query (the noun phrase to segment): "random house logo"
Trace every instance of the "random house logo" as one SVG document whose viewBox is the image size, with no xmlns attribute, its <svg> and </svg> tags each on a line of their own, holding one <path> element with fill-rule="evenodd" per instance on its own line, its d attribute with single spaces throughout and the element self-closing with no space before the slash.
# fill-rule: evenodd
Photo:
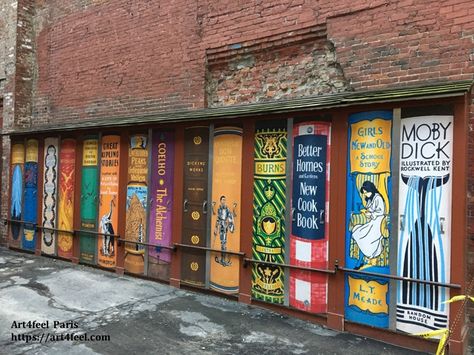
<svg viewBox="0 0 474 355">
<path fill-rule="evenodd" d="M 407 310 L 405 314 L 406 314 L 406 318 L 410 321 L 414 321 L 420 324 L 429 324 L 429 322 L 431 322 L 433 317 L 425 312 L 420 312 L 411 310 Z"/>
</svg>

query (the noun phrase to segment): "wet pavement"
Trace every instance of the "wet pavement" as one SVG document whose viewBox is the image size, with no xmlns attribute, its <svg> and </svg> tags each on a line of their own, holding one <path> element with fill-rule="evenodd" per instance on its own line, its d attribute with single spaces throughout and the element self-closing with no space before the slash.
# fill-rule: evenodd
<svg viewBox="0 0 474 355">
<path fill-rule="evenodd" d="M 173 288 L 159 283 L 126 276 L 120 277 L 114 273 L 49 258 L 20 253 L 0 248 L 0 354 L 152 354 L 365 354 L 420 354 L 359 336 L 336 332 L 317 325 L 256 307 L 214 296 Z"/>
</svg>

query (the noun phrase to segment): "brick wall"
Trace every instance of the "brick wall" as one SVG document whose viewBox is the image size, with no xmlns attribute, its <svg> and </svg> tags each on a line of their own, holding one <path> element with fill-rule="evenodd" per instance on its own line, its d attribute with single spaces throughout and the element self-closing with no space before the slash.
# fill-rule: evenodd
<svg viewBox="0 0 474 355">
<path fill-rule="evenodd" d="M 34 87 L 33 117 L 35 121 L 87 119 L 113 115 L 125 115 L 176 109 L 200 108 L 206 106 L 206 50 L 227 45 L 237 46 L 246 42 L 317 25 L 327 25 L 327 39 L 334 47 L 338 64 L 351 88 L 356 90 L 396 86 L 437 80 L 468 79 L 473 77 L 474 4 L 469 0 L 432 1 L 428 0 L 320 1 L 288 0 L 258 1 L 178 1 L 161 3 L 143 0 L 131 2 L 123 0 L 112 3 L 104 1 L 51 0 L 38 2 L 36 13 L 37 76 Z"/>
<path fill-rule="evenodd" d="M 18 6 L 17 1 L 11 0 L 9 1 L 2 1 L 0 5 L 0 111 L 0 117 L 2 117 L 2 128 L 7 128 L 13 125 L 15 111 L 14 109 L 15 71 L 16 45 L 17 15 L 17 10 Z M 5 218 L 8 205 L 8 186 L 7 182 L 9 177 L 8 170 L 4 168 L 9 166 L 10 141 L 8 137 L 1 138 L 2 150 L 2 160 L 1 164 L 2 168 L 1 185 L 1 218 Z M 0 225 L 0 245 L 6 243 L 6 230 L 1 222 Z"/>
<path fill-rule="evenodd" d="M 474 79 L 474 2 L 470 0 L 369 0 L 313 0 L 233 0 L 180 0 L 165 2 L 142 0 L 129 1 L 81 0 L 35 0 L 33 10 L 31 1 L 22 0 L 17 7 L 15 1 L 4 1 L 1 10 L 9 22 L 18 20 L 19 37 L 11 47 L 18 52 L 16 65 L 9 62 L 5 67 L 10 76 L 16 71 L 15 81 L 7 80 L 4 86 L 4 125 L 28 125 L 65 120 L 120 116 L 178 109 L 189 109 L 230 104 L 231 91 L 238 103 L 252 102 L 258 96 L 265 100 L 288 96 L 302 96 L 316 93 L 307 88 L 298 92 L 289 90 L 296 81 L 291 79 L 299 59 L 309 59 L 310 65 L 328 55 L 335 58 L 321 62 L 323 68 L 332 62 L 337 71 L 331 83 L 342 83 L 341 87 L 330 86 L 329 92 L 340 90 L 359 90 L 427 83 L 432 81 Z M 474 267 L 474 102 L 470 118 L 468 215 L 470 273 Z M 325 26 L 325 32 L 322 47 L 317 47 L 316 40 L 292 44 L 295 53 L 273 51 L 273 45 L 313 26 Z M 247 57 L 249 66 L 238 66 L 232 58 L 217 65 L 209 57 L 218 48 L 236 49 L 257 42 L 264 48 Z M 295 63 L 288 66 L 283 81 L 273 72 L 277 58 L 283 58 L 287 63 L 296 58 Z M 3 179 L 8 176 L 7 165 L 8 150 L 4 153 Z M 277 81 L 279 85 L 265 85 L 264 77 Z M 231 81 L 233 89 L 229 91 L 221 77 Z M 304 52 L 309 48 L 319 48 L 320 53 Z M 309 79 L 312 70 L 302 74 Z M 0 21 L 0 29 L 5 28 L 5 23 Z M 7 184 L 2 184 L 4 197 Z M 9 26 L 9 35 L 16 28 Z M 8 141 L 4 139 L 4 147 L 8 147 Z"/>
<path fill-rule="evenodd" d="M 468 225 L 467 229 L 468 261 L 468 282 L 474 282 L 474 90 L 471 95 L 470 117 L 469 121 L 468 158 L 468 176 L 467 183 L 468 187 L 467 196 L 468 209 L 467 214 L 467 221 Z M 471 302 L 467 304 L 470 306 L 469 317 L 469 321 L 473 330 L 474 328 L 474 304 Z M 474 290 L 471 293 L 472 296 L 474 294 Z"/>
</svg>

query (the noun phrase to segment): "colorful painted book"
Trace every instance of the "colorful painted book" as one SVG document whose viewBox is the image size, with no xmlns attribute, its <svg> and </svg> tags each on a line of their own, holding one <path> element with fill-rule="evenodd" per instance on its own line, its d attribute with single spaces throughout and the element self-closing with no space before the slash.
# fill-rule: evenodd
<svg viewBox="0 0 474 355">
<path fill-rule="evenodd" d="M 211 229 L 210 227 L 211 248 L 223 251 L 240 251 L 240 227 L 241 193 L 242 149 L 242 129 L 234 127 L 223 127 L 214 130 L 212 164 L 212 199 L 211 204 L 212 210 Z M 217 291 L 227 293 L 237 293 L 239 289 L 239 277 L 240 261 L 239 257 L 223 253 L 212 252 L 210 256 L 210 287 Z"/>
<path fill-rule="evenodd" d="M 436 282 L 449 283 L 450 279 L 452 184 L 453 116 L 431 115 L 433 116 L 406 117 L 401 120 L 400 155 L 399 206 L 398 270 L 399 276 Z M 410 282 L 399 282 L 397 293 L 397 329 L 409 333 L 425 332 L 438 329 L 448 328 L 449 305 L 444 303 L 449 299 L 449 288 Z"/>
<path fill-rule="evenodd" d="M 207 233 L 208 193 L 208 170 L 209 148 L 209 127 L 194 127 L 185 129 L 184 140 L 184 194 L 182 232 L 182 243 L 197 246 L 206 246 Z M 202 287 L 205 286 L 206 271 L 206 253 L 201 250 L 189 248 L 182 249 L 181 257 L 182 262 L 181 269 L 181 278 L 183 282 L 196 286 Z"/>
<path fill-rule="evenodd" d="M 137 134 L 130 137 L 129 146 L 128 173 L 128 177 L 126 211 L 126 222 L 125 239 L 138 242 L 145 243 L 147 239 L 147 220 L 148 188 L 147 184 L 148 168 L 148 137 L 144 134 Z M 140 274 L 144 274 L 145 254 L 145 246 L 134 243 L 125 243 L 124 269 L 130 272 Z"/>
<path fill-rule="evenodd" d="M 81 226 L 81 230 L 97 232 L 98 197 L 98 181 L 99 175 L 98 161 L 99 163 L 98 155 L 99 141 L 97 136 L 86 136 L 83 141 L 82 169 L 81 180 L 81 207 L 80 212 Z M 84 233 L 80 233 L 80 261 L 83 263 L 92 264 L 96 264 L 96 250 L 97 240 L 95 235 Z"/>
<path fill-rule="evenodd" d="M 57 255 L 57 233 L 54 229 L 58 229 L 58 176 L 59 142 L 58 138 L 51 137 L 44 140 L 44 157 L 43 180 L 42 220 L 42 225 L 45 229 L 42 232 L 41 249 L 42 253 L 50 255 Z"/>
<path fill-rule="evenodd" d="M 11 189 L 10 212 L 10 216 L 11 220 L 22 221 L 23 215 L 22 211 L 23 209 L 23 176 L 25 153 L 25 147 L 23 143 L 13 143 L 11 151 Z M 20 248 L 21 244 L 21 238 L 23 227 L 21 223 L 10 222 L 9 246 L 17 248 Z"/>
<path fill-rule="evenodd" d="M 116 255 L 117 241 L 115 236 L 118 232 L 119 181 L 120 155 L 120 136 L 116 135 L 108 135 L 102 137 L 101 146 L 100 192 L 99 197 L 99 221 L 98 232 L 102 234 L 98 238 L 98 264 L 103 267 L 112 268 L 116 267 Z"/>
<path fill-rule="evenodd" d="M 290 264 L 309 268 L 328 269 L 329 203 L 330 139 L 330 123 L 312 121 L 295 124 L 293 130 L 293 152 L 291 214 L 290 254 Z M 305 311 L 315 313 L 327 313 L 327 287 L 328 279 L 326 274 L 292 269 L 290 273 L 290 306 Z"/>
<path fill-rule="evenodd" d="M 281 121 L 272 122 L 264 121 L 257 124 L 255 138 L 255 156 L 253 218 L 253 246 L 252 250 L 254 259 L 274 263 L 285 263 L 285 230 L 286 178 L 287 136 L 286 121 Z M 261 263 L 255 263 L 252 268 L 252 297 L 258 300 L 279 304 L 283 304 L 285 291 L 284 282 L 284 269 L 279 266 Z"/>
<path fill-rule="evenodd" d="M 174 134 L 168 131 L 154 130 L 152 134 L 151 161 L 150 204 L 149 227 L 149 243 L 157 247 L 149 247 L 148 272 L 148 276 L 163 280 L 169 280 L 169 271 L 171 260 L 171 251 L 168 249 L 160 248 L 160 246 L 171 246 L 172 240 L 172 220 L 173 198 L 174 158 Z"/>
<path fill-rule="evenodd" d="M 31 251 L 35 251 L 36 245 L 36 233 L 37 213 L 38 173 L 38 155 L 39 153 L 38 148 L 39 142 L 35 139 L 28 139 L 26 143 L 25 175 L 24 190 L 24 215 L 23 220 L 26 222 L 31 222 L 31 224 L 25 224 L 23 229 L 22 248 Z"/>
<path fill-rule="evenodd" d="M 60 230 L 69 231 L 73 231 L 74 203 L 75 173 L 76 145 L 76 141 L 73 139 L 63 139 L 61 142 L 60 152 L 59 177 L 59 194 L 58 225 Z M 73 257 L 73 235 L 69 233 L 58 232 L 58 256 L 69 259 Z"/>
<path fill-rule="evenodd" d="M 390 273 L 389 259 L 390 243 L 390 224 L 392 172 L 391 168 L 392 128 L 392 111 L 376 111 L 374 112 L 364 112 L 351 115 L 349 119 L 346 221 L 346 255 L 345 266 L 350 269 L 386 274 Z M 387 279 L 368 277 L 355 272 L 346 274 L 345 281 L 345 315 L 347 320 L 385 328 L 389 326 L 389 283 Z"/>
</svg>

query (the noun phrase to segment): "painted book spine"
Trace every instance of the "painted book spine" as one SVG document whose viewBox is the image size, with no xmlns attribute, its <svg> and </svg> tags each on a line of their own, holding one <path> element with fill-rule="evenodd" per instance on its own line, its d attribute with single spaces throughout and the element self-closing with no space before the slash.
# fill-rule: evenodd
<svg viewBox="0 0 474 355">
<path fill-rule="evenodd" d="M 116 255 L 117 241 L 115 235 L 117 235 L 118 227 L 119 185 L 120 153 L 120 136 L 116 135 L 108 135 L 102 137 L 101 148 L 101 156 L 99 206 L 99 221 L 98 232 L 102 234 L 98 237 L 98 264 L 103 267 L 112 268 L 116 267 Z"/>
<path fill-rule="evenodd" d="M 328 268 L 329 200 L 330 144 L 330 123 L 318 122 L 303 122 L 295 125 L 293 129 L 293 153 L 291 219 L 290 252 L 290 264 L 304 267 L 324 269 Z M 298 309 L 313 313 L 327 313 L 327 287 L 328 279 L 327 275 L 318 273 L 298 270 L 290 270 L 290 305 Z"/>
<path fill-rule="evenodd" d="M 59 144 L 58 138 L 49 137 L 44 140 L 44 164 L 43 187 L 42 216 L 42 225 L 43 227 L 41 249 L 43 253 L 50 255 L 57 255 L 57 232 L 46 228 L 58 229 L 58 184 Z"/>
<path fill-rule="evenodd" d="M 125 239 L 141 243 L 146 243 L 147 229 L 147 214 L 148 192 L 147 180 L 148 172 L 148 137 L 144 134 L 137 134 L 130 137 L 129 144 L 128 177 L 126 211 L 126 222 Z M 145 246 L 135 243 L 125 243 L 125 255 L 124 266 L 127 271 L 138 274 L 144 274 L 145 256 Z"/>
<path fill-rule="evenodd" d="M 230 294 L 239 292 L 239 275 L 240 261 L 238 256 L 232 256 L 223 252 L 228 251 L 240 251 L 241 174 L 242 170 L 242 129 L 234 127 L 223 127 L 215 130 L 213 139 L 212 174 L 212 199 L 211 203 L 212 213 L 210 233 L 211 248 L 220 249 L 223 253 L 210 253 L 210 287 L 217 291 Z"/>
<path fill-rule="evenodd" d="M 398 271 L 399 276 L 443 283 L 450 283 L 452 183 L 453 121 L 453 116 L 446 115 L 410 117 L 401 119 L 400 156 L 399 206 Z M 409 333 L 415 333 L 448 328 L 449 305 L 444 303 L 449 299 L 449 288 L 399 281 L 397 293 L 397 329 Z"/>
<path fill-rule="evenodd" d="M 274 263 L 285 263 L 285 229 L 286 177 L 287 135 L 286 122 L 276 122 L 272 127 L 267 127 L 264 122 L 256 127 L 254 186 L 253 221 L 253 245 L 252 250 L 254 259 Z M 252 298 L 276 304 L 283 304 L 285 291 L 284 282 L 284 271 L 282 267 L 268 264 L 257 263 L 252 266 Z"/>
<path fill-rule="evenodd" d="M 97 232 L 98 195 L 98 180 L 99 176 L 98 157 L 99 141 L 96 136 L 87 136 L 83 141 L 83 147 L 81 181 L 81 208 L 80 212 L 81 226 L 81 230 Z M 80 238 L 80 261 L 89 264 L 96 264 L 96 236 L 86 233 L 81 233 Z"/>
<path fill-rule="evenodd" d="M 392 179 L 391 164 L 392 144 L 391 136 L 392 128 L 392 111 L 376 111 L 354 114 L 349 117 L 349 128 L 346 219 L 346 267 L 351 269 L 386 274 L 390 273 L 389 259 L 390 239 L 391 230 L 390 223 Z M 347 320 L 383 328 L 387 328 L 389 324 L 389 285 L 388 280 L 364 276 L 355 272 L 346 274 L 345 281 L 345 312 Z"/>
<path fill-rule="evenodd" d="M 152 134 L 151 163 L 150 205 L 149 228 L 149 243 L 155 246 L 149 248 L 149 253 L 148 276 L 164 280 L 169 280 L 169 269 L 171 261 L 171 250 L 162 248 L 161 246 L 170 247 L 172 242 L 172 226 L 173 192 L 174 164 L 175 155 L 174 152 L 174 133 L 169 131 L 162 131 L 154 130 Z"/>
<path fill-rule="evenodd" d="M 23 229 L 22 248 L 31 251 L 35 251 L 36 243 L 36 239 L 37 207 L 38 200 L 37 196 L 38 190 L 38 156 L 39 152 L 38 150 L 39 142 L 35 139 L 28 139 L 26 143 L 25 173 L 24 194 L 24 221 L 32 223 L 31 225 L 25 224 Z"/>
<path fill-rule="evenodd" d="M 23 143 L 16 143 L 12 145 L 11 154 L 11 189 L 10 212 L 10 216 L 11 220 L 21 221 L 23 217 L 23 179 L 25 155 L 25 147 Z M 10 222 L 9 246 L 17 248 L 20 248 L 21 244 L 21 236 L 23 228 L 21 223 Z"/>
<path fill-rule="evenodd" d="M 66 231 L 73 231 L 74 203 L 75 171 L 76 147 L 76 141 L 73 139 L 64 139 L 61 143 L 60 153 L 59 178 L 59 198 L 58 221 L 59 229 Z M 58 232 L 58 255 L 64 258 L 71 259 L 73 255 L 73 235 L 70 233 Z"/>
<path fill-rule="evenodd" d="M 197 246 L 206 246 L 208 202 L 207 200 L 208 190 L 209 136 L 209 127 L 193 127 L 185 130 L 184 165 L 184 195 L 183 216 L 182 243 Z M 181 267 L 182 279 L 185 283 L 200 287 L 205 286 L 206 270 L 206 253 L 197 249 L 187 248 L 182 254 L 182 263 Z"/>
</svg>

